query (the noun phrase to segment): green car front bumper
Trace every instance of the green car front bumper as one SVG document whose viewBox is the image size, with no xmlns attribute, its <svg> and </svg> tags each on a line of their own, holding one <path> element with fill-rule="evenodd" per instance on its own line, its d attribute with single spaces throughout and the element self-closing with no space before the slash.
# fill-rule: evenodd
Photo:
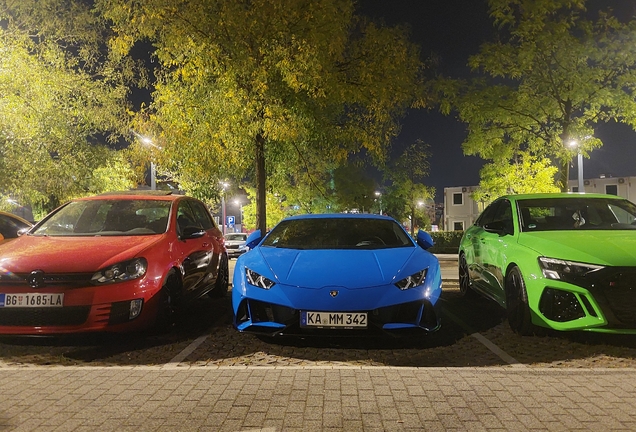
<svg viewBox="0 0 636 432">
<path fill-rule="evenodd" d="M 530 308 L 533 313 L 533 324 L 561 331 L 584 331 L 623 334 L 636 334 L 636 267 L 606 267 L 599 271 L 571 281 L 554 280 L 542 277 L 526 278 L 526 286 Z"/>
</svg>

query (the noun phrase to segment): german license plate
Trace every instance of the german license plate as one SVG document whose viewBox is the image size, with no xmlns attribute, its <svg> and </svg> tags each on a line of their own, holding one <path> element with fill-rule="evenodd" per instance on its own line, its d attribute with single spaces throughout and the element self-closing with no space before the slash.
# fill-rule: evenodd
<svg viewBox="0 0 636 432">
<path fill-rule="evenodd" d="M 324 312 L 301 311 L 301 327 L 307 327 L 330 328 L 367 328 L 367 313 Z"/>
<path fill-rule="evenodd" d="M 12 294 L 0 293 L 0 307 L 62 307 L 64 294 L 62 293 L 28 293 Z"/>
</svg>

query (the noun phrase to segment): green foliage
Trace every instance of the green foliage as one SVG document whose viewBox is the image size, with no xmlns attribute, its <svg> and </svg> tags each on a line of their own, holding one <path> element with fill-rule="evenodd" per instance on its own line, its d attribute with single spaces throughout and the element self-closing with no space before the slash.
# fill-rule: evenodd
<svg viewBox="0 0 636 432">
<path fill-rule="evenodd" d="M 267 218 L 267 228 L 268 230 L 272 228 L 283 219 L 296 213 L 293 208 L 289 206 L 285 198 L 279 195 L 271 193 L 267 193 L 267 205 L 268 209 Z M 247 230 L 252 230 L 256 229 L 256 202 L 255 197 L 256 193 L 254 189 L 255 188 L 245 187 L 249 202 L 251 203 L 243 206 L 243 228 Z"/>
<path fill-rule="evenodd" d="M 436 254 L 458 254 L 460 242 L 464 232 L 462 231 L 437 231 L 429 233 L 434 241 L 434 246 L 427 251 Z"/>
<path fill-rule="evenodd" d="M 340 167 L 333 171 L 333 190 L 335 206 L 334 210 L 339 211 L 349 211 L 355 209 L 359 211 L 369 211 L 374 204 L 375 194 L 375 181 L 365 172 L 363 168 L 355 164 L 351 163 Z"/>
<path fill-rule="evenodd" d="M 435 188 L 422 184 L 428 173 L 429 168 L 428 157 L 429 146 L 423 142 L 418 140 L 406 148 L 399 157 L 390 163 L 387 171 L 386 180 L 390 185 L 383 197 L 385 204 L 386 213 L 398 220 L 402 221 L 410 219 L 414 223 L 410 224 L 413 232 L 416 225 L 424 226 L 431 225 L 425 204 L 433 199 L 435 192 Z"/>
<path fill-rule="evenodd" d="M 135 176 L 129 163 L 124 158 L 122 153 L 111 156 L 105 163 L 105 164 L 94 169 L 92 175 L 88 180 L 87 190 L 88 194 L 97 194 L 106 191 L 122 191 L 129 190 L 137 186 L 131 179 Z"/>
<path fill-rule="evenodd" d="M 490 11 L 500 31 L 498 41 L 484 44 L 477 55 L 470 58 L 469 65 L 482 76 L 468 83 L 441 81 L 438 87 L 449 96 L 444 107 L 455 106 L 461 119 L 468 124 L 468 136 L 463 145 L 465 155 L 478 155 L 487 161 L 514 160 L 524 154 L 540 160 L 546 157 L 558 161 L 558 186 L 567 191 L 569 162 L 578 150 L 586 157 L 590 151 L 601 146 L 602 142 L 594 136 L 594 128 L 598 123 L 612 120 L 636 126 L 636 35 L 636 20 L 622 23 L 608 12 L 600 12 L 595 20 L 586 19 L 585 0 L 490 0 Z M 578 149 L 572 149 L 569 145 L 572 140 L 578 141 Z"/>
<path fill-rule="evenodd" d="M 415 101 L 421 66 L 417 47 L 410 43 L 404 28 L 379 26 L 356 16 L 352 0 L 231 0 L 186 2 L 174 0 L 95 0 L 96 8 L 112 21 L 117 36 L 109 41 L 112 50 L 122 56 L 127 55 L 136 41 L 149 40 L 154 44 L 158 71 L 153 103 L 147 114 L 162 145 L 166 159 L 164 165 L 182 186 L 197 179 L 216 185 L 220 178 L 246 179 L 264 192 L 265 186 L 254 170 L 259 140 L 264 139 L 267 181 L 285 185 L 298 194 L 295 198 L 305 210 L 327 205 L 330 198 L 323 186 L 330 181 L 326 174 L 347 160 L 348 155 L 364 149 L 379 162 L 384 159 L 389 141 L 399 132 L 397 118 Z"/>
<path fill-rule="evenodd" d="M 517 159 L 510 162 L 505 160 L 499 160 L 484 166 L 479 174 L 481 178 L 479 188 L 473 193 L 472 198 L 476 201 L 488 204 L 500 196 L 508 194 L 537 193 L 552 193 L 561 191 L 554 183 L 554 177 L 558 169 L 552 165 L 550 159 L 544 158 L 539 160 L 528 153 L 522 153 Z"/>
<path fill-rule="evenodd" d="M 104 136 L 114 140 L 125 130 L 128 119 L 126 99 L 127 90 L 120 72 L 116 72 L 112 65 L 98 55 L 99 26 L 88 8 L 81 2 L 66 2 L 50 0 L 43 2 L 26 0 L 18 2 L 0 1 L 0 19 L 4 20 L 0 30 L 0 148 L 0 193 L 14 197 L 23 204 L 32 204 L 35 212 L 45 213 L 70 198 L 100 191 L 111 186 L 124 184 L 128 175 L 119 156 L 104 144 Z"/>
</svg>

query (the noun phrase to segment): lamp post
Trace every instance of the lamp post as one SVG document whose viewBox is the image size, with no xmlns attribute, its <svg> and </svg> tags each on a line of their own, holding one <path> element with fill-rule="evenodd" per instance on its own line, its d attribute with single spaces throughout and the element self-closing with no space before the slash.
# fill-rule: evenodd
<svg viewBox="0 0 636 432">
<path fill-rule="evenodd" d="M 238 199 L 236 199 L 235 202 L 239 207 L 239 214 L 240 218 L 241 232 L 243 232 L 243 208 L 242 201 Z"/>
<path fill-rule="evenodd" d="M 156 148 L 161 150 L 161 147 L 157 146 L 152 140 L 152 139 L 146 136 L 142 135 L 135 131 L 131 131 L 140 141 L 144 145 Z M 156 166 L 154 162 L 151 157 L 150 164 L 150 190 L 156 190 Z"/>
<path fill-rule="evenodd" d="M 154 163 L 151 159 L 150 166 L 150 182 L 151 182 L 150 186 L 151 190 L 156 190 L 156 168 Z"/>
<path fill-rule="evenodd" d="M 577 155 L 578 175 L 577 173 L 578 181 L 578 192 L 581 193 L 585 192 L 584 188 L 583 173 L 583 159 L 582 154 L 578 146 L 578 142 L 575 140 L 573 140 L 568 144 L 572 147 L 577 147 Z"/>
<path fill-rule="evenodd" d="M 226 182 L 221 182 L 222 187 L 221 194 L 222 217 L 222 234 L 225 235 L 226 231 L 226 214 L 225 197 L 224 199 L 226 187 L 230 185 Z"/>
<path fill-rule="evenodd" d="M 375 191 L 375 195 L 378 197 L 379 205 L 379 214 L 382 215 L 382 193 L 378 191 Z"/>
</svg>

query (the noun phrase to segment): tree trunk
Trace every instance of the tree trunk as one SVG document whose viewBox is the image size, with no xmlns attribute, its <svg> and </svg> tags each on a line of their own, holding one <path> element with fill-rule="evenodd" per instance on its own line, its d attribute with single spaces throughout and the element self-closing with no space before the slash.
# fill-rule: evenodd
<svg viewBox="0 0 636 432">
<path fill-rule="evenodd" d="M 263 236 L 267 230 L 266 207 L 266 181 L 265 158 L 265 140 L 261 132 L 256 137 L 255 165 L 256 171 L 256 229 L 260 229 Z"/>
</svg>

